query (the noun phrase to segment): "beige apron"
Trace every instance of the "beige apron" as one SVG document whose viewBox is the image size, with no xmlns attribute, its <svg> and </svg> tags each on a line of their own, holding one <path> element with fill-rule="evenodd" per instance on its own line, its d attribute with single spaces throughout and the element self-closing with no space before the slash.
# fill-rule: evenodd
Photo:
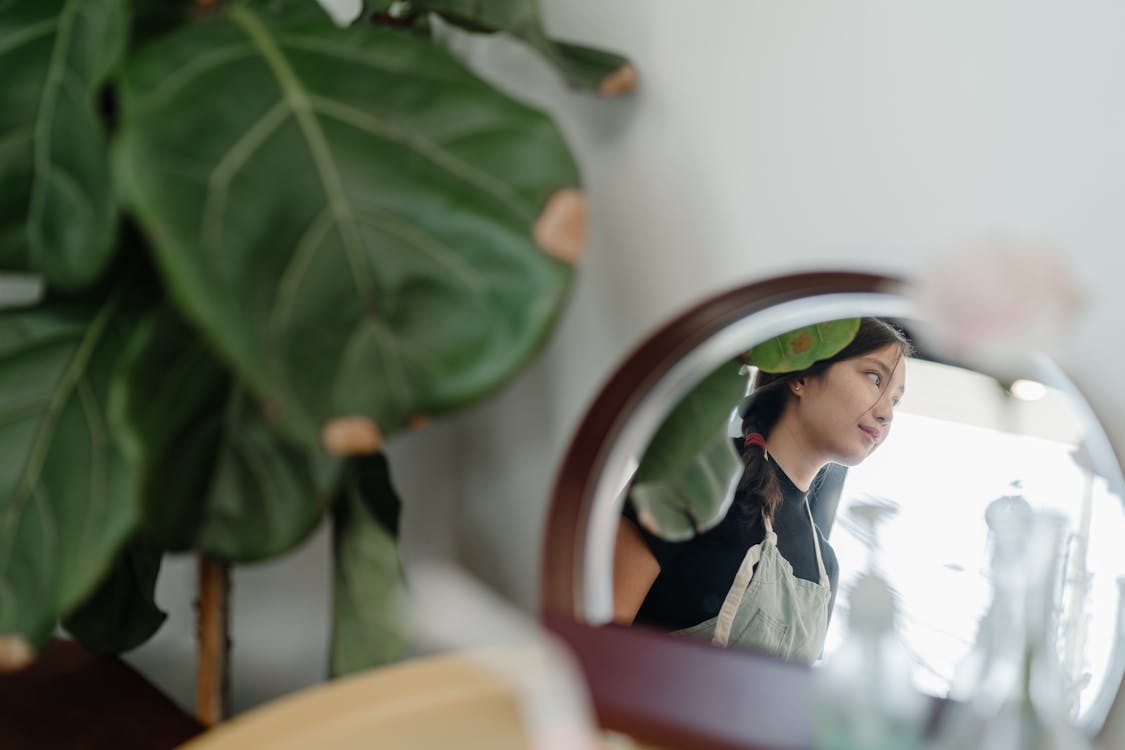
<svg viewBox="0 0 1125 750">
<path fill-rule="evenodd" d="M 818 583 L 795 577 L 791 564 L 782 557 L 777 548 L 777 537 L 769 520 L 764 518 L 766 534 L 762 542 L 751 547 L 746 554 L 718 615 L 697 625 L 677 632 L 707 638 L 719 646 L 735 645 L 765 651 L 783 658 L 811 665 L 820 655 L 826 634 L 831 591 L 814 522 L 806 500 L 820 578 Z"/>
</svg>

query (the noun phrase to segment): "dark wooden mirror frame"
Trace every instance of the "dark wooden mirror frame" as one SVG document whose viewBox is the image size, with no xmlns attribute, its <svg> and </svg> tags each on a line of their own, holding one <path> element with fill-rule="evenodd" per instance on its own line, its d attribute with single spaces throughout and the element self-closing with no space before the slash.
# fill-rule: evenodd
<svg viewBox="0 0 1125 750">
<path fill-rule="evenodd" d="M 586 528 L 590 522 L 596 488 L 611 449 L 630 415 L 644 401 L 664 373 L 708 339 L 739 320 L 782 303 L 829 294 L 884 294 L 901 284 L 901 280 L 876 274 L 847 272 L 821 272 L 790 275 L 748 284 L 705 300 L 672 319 L 643 341 L 606 381 L 573 435 L 555 480 L 546 524 L 541 579 L 543 624 L 570 647 L 586 677 L 600 725 L 661 747 L 725 750 L 753 748 L 809 748 L 813 740 L 811 669 L 745 651 L 719 649 L 702 642 L 674 638 L 642 628 L 590 624 L 585 621 L 579 590 Z M 1102 740 L 1122 699 L 1120 693 L 1095 741 Z"/>
</svg>

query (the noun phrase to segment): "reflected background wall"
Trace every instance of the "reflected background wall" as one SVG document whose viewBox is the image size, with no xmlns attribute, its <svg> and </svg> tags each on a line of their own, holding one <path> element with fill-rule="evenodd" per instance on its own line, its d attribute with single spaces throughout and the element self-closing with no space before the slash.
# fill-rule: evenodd
<svg viewBox="0 0 1125 750">
<path fill-rule="evenodd" d="M 537 58 L 505 39 L 453 40 L 453 45 L 485 76 L 554 113 L 580 159 L 592 212 L 587 254 L 558 330 L 529 370 L 489 403 L 391 446 L 392 471 L 404 499 L 403 538 L 407 564 L 428 555 L 457 559 L 531 613 L 537 605 L 540 541 L 551 482 L 567 442 L 589 401 L 613 367 L 652 328 L 703 295 L 778 273 L 819 268 L 848 268 L 897 274 L 921 272 L 952 250 L 996 236 L 1047 242 L 1061 249 L 1092 299 L 1074 339 L 1083 367 L 1073 375 L 1095 405 L 1125 417 L 1125 399 L 1111 374 L 1125 367 L 1125 353 L 1097 334 L 1125 319 L 1125 297 L 1116 288 L 1125 273 L 1125 108 L 1125 7 L 1109 0 L 1081 4 L 957 1 L 922 6 L 863 0 L 832 6 L 809 2 L 624 0 L 610 5 L 589 0 L 540 0 L 550 33 L 623 52 L 635 62 L 641 80 L 634 97 L 607 105 L 567 91 Z M 328 554 L 323 534 L 291 558 L 236 575 L 233 592 L 235 705 L 240 708 L 322 678 L 327 628 Z M 192 567 L 173 562 L 162 577 L 157 598 L 174 616 L 131 660 L 188 706 L 182 672 L 190 673 Z"/>
</svg>

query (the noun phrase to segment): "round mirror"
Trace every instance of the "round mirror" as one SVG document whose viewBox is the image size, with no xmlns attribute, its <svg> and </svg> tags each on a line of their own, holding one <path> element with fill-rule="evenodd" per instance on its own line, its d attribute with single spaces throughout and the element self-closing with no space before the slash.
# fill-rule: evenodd
<svg viewBox="0 0 1125 750">
<path fill-rule="evenodd" d="M 890 322 L 911 337 L 916 351 L 904 360 L 905 388 L 895 399 L 892 433 L 868 456 L 850 466 L 828 465 L 808 493 L 809 509 L 835 563 L 832 605 L 821 657 L 829 657 L 842 643 L 853 584 L 862 571 L 879 570 L 897 594 L 900 636 L 912 655 L 915 687 L 936 699 L 948 696 L 955 671 L 976 640 L 978 624 L 989 602 L 987 507 L 1000 496 L 1018 494 L 1034 508 L 1062 514 L 1066 524 L 1061 583 L 1055 610 L 1066 709 L 1073 720 L 1092 735 L 1100 732 L 1113 708 L 1125 669 L 1120 586 L 1125 565 L 1118 540 L 1125 536 L 1121 466 L 1099 421 L 1063 371 L 1044 355 L 1031 351 L 1003 377 L 922 347 L 928 323 L 895 279 L 856 273 L 815 273 L 781 277 L 741 287 L 701 303 L 656 331 L 622 363 L 597 396 L 579 427 L 557 476 L 547 530 L 543 588 L 547 622 L 600 626 L 615 622 L 614 570 L 619 526 L 637 519 L 628 509 L 638 467 L 667 416 L 702 381 L 758 344 L 798 328 L 848 318 L 871 317 Z M 681 637 L 656 633 L 650 626 L 623 627 L 619 612 L 612 637 L 645 644 L 650 659 L 685 648 Z M 753 657 L 693 642 L 699 664 L 714 668 L 720 654 L 748 665 Z M 650 692 L 660 692 L 659 676 L 648 671 L 645 682 Z M 871 506 L 879 506 L 883 521 L 876 527 L 869 522 Z M 740 439 L 737 415 L 732 413 L 730 437 Z M 692 681 L 682 668 L 667 680 Z"/>
</svg>

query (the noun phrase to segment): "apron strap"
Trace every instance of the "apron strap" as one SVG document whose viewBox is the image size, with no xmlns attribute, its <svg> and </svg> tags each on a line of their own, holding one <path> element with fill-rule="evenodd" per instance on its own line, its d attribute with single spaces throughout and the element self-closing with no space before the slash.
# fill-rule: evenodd
<svg viewBox="0 0 1125 750">
<path fill-rule="evenodd" d="M 752 580 L 755 566 L 761 559 L 762 545 L 767 542 L 777 545 L 777 538 L 769 518 L 763 515 L 763 519 L 766 532 L 765 540 L 752 546 L 745 555 L 737 573 L 734 582 L 725 599 L 718 615 L 712 642 L 716 645 L 727 647 L 735 616 L 741 604 L 744 595 Z"/>
<path fill-rule="evenodd" d="M 806 499 L 805 504 L 810 524 L 820 579 L 820 585 L 826 587 L 830 586 L 830 582 L 823 561 L 820 543 L 815 522 L 811 513 L 811 509 Z"/>
</svg>

